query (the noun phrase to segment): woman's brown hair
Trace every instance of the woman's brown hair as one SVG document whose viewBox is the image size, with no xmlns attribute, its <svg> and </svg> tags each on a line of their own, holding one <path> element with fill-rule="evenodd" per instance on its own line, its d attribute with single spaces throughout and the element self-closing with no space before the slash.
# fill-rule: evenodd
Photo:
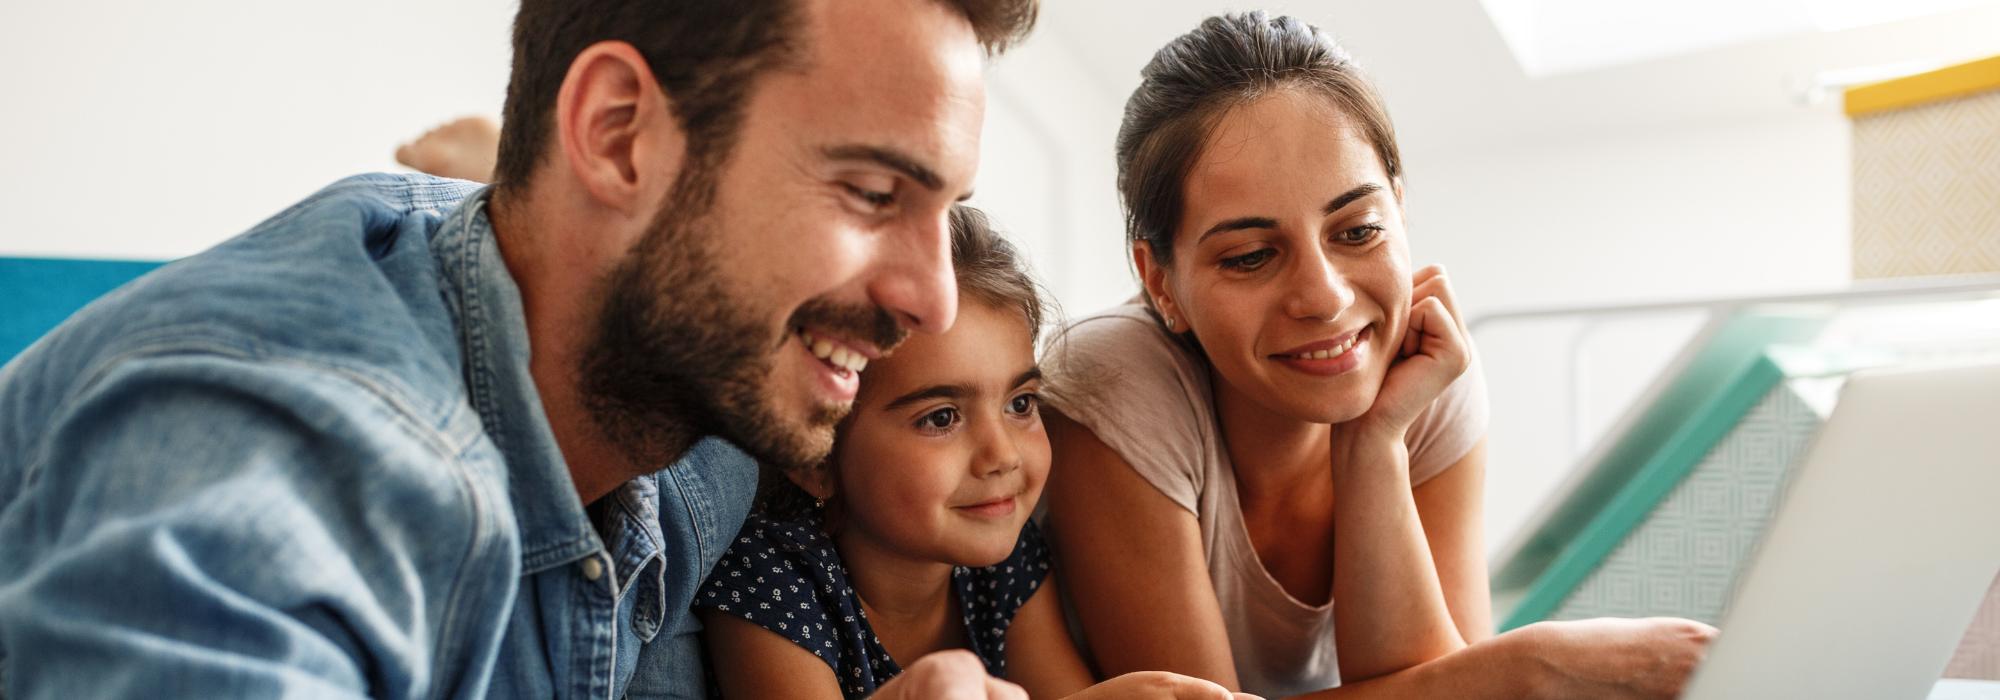
<svg viewBox="0 0 2000 700">
<path fill-rule="evenodd" d="M 1324 32 L 1295 18 L 1257 11 L 1212 17 L 1159 50 L 1141 73 L 1142 82 L 1128 100 L 1117 140 L 1118 185 L 1127 215 L 1128 243 L 1147 242 L 1160 264 L 1171 265 L 1173 240 L 1183 215 L 1184 183 L 1216 123 L 1229 109 L 1285 89 L 1307 89 L 1328 99 L 1372 145 L 1392 181 L 1403 174 L 1392 125 L 1380 95 L 1355 61 Z"/>
</svg>

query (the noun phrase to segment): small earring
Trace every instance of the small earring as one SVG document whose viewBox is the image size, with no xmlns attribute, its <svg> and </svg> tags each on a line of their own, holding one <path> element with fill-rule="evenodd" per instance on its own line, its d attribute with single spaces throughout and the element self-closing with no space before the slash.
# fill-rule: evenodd
<svg viewBox="0 0 2000 700">
<path fill-rule="evenodd" d="M 814 505 L 814 509 L 824 509 L 824 503 L 823 499 L 815 498 Z"/>
<path fill-rule="evenodd" d="M 1170 330 L 1174 330 L 1178 321 L 1174 317 L 1169 317 L 1165 319 L 1165 323 L 1166 327 Z"/>
</svg>

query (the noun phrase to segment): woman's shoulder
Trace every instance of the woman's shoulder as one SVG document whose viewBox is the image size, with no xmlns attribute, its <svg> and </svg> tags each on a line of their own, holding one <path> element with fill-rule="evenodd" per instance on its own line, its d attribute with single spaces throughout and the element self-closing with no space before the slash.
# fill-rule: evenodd
<svg viewBox="0 0 2000 700">
<path fill-rule="evenodd" d="M 1079 320 L 1053 338 L 1042 362 L 1048 377 L 1043 393 L 1052 408 L 1089 430 L 1136 472 L 1169 498 L 1194 512 L 1219 444 L 1206 362 L 1181 340 L 1168 334 L 1148 307 L 1134 301 Z"/>
</svg>

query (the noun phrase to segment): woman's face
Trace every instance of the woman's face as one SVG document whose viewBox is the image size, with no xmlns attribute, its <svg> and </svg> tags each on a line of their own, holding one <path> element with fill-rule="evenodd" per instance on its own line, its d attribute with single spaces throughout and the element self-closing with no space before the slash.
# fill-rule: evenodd
<svg viewBox="0 0 2000 700">
<path fill-rule="evenodd" d="M 1305 90 L 1289 89 L 1231 110 L 1220 119 L 1185 182 L 1184 215 L 1174 239 L 1173 263 L 1166 270 L 1142 258 L 1142 272 L 1163 313 L 1180 321 L 1176 330 L 1192 329 L 1217 369 L 1219 392 L 1234 392 L 1277 414 L 1313 423 L 1337 423 L 1357 418 L 1371 406 L 1404 334 L 1412 287 L 1398 182 L 1391 181 L 1367 137 L 1328 101 Z"/>
<path fill-rule="evenodd" d="M 834 452 L 842 521 L 838 538 L 844 553 L 856 545 L 904 557 L 967 566 L 988 566 L 1009 556 L 1046 480 L 1052 457 L 1037 405 L 1040 376 L 1027 323 L 1022 314 L 976 301 L 962 305 L 956 322 L 946 334 L 913 336 L 892 355 L 871 363 L 859 391 L 850 424 L 841 433 Z"/>
</svg>

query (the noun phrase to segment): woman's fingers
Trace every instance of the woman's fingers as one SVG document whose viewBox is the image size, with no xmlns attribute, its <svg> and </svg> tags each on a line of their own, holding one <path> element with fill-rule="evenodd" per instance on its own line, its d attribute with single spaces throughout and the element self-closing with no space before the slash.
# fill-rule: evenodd
<svg viewBox="0 0 2000 700">
<path fill-rule="evenodd" d="M 1459 308 L 1457 299 L 1444 268 L 1440 265 L 1432 265 L 1419 271 L 1413 276 L 1411 301 L 1413 305 L 1427 298 L 1440 299 L 1460 327 L 1461 333 L 1465 333 L 1464 317 Z"/>
</svg>

